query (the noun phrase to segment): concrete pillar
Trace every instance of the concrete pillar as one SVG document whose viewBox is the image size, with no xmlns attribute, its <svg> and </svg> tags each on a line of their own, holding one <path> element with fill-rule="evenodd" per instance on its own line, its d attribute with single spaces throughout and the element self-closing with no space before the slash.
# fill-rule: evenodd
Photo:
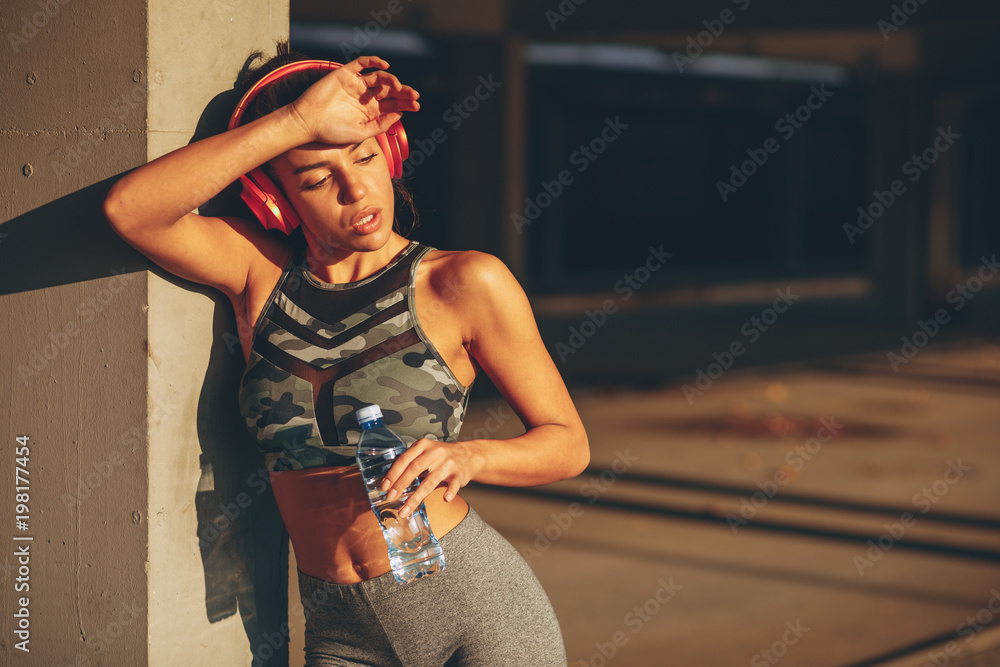
<svg viewBox="0 0 1000 667">
<path fill-rule="evenodd" d="M 118 238 L 102 218 L 100 204 L 114 176 L 189 142 L 193 134 L 217 128 L 225 113 L 220 93 L 229 90 L 244 59 L 253 48 L 273 52 L 274 40 L 288 35 L 288 0 L 232 0 L 94 4 L 73 0 L 15 0 L 0 9 L 4 36 L 0 66 L 0 145 L 8 158 L 0 169 L 0 309 L 0 489 L 6 505 L 0 565 L 0 663 L 15 665 L 194 665 L 287 664 L 287 640 L 280 634 L 287 615 L 287 547 L 260 458 L 239 422 L 235 395 L 244 360 L 238 346 L 227 346 L 235 329 L 231 306 L 221 293 L 179 280 L 155 266 Z"/>
</svg>

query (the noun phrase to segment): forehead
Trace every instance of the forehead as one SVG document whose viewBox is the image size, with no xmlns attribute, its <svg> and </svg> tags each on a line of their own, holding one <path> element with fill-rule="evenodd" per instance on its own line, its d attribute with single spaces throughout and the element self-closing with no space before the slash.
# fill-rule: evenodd
<svg viewBox="0 0 1000 667">
<path fill-rule="evenodd" d="M 376 138 L 372 137 L 361 142 L 354 144 L 330 144 L 319 142 L 308 143 L 289 150 L 281 156 L 287 164 L 291 165 L 293 169 L 301 166 L 324 161 L 335 161 L 339 159 L 345 159 L 356 151 L 369 147 L 373 143 L 377 146 Z"/>
</svg>

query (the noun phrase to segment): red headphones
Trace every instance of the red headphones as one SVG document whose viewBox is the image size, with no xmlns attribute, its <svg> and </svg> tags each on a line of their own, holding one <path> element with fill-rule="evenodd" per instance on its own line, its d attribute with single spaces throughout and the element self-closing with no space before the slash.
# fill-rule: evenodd
<svg viewBox="0 0 1000 667">
<path fill-rule="evenodd" d="M 241 197 L 255 215 L 267 229 L 276 229 L 288 234 L 302 223 L 298 214 L 271 179 L 258 167 L 239 178 L 243 185 Z M 298 71 L 314 69 L 321 70 L 332 70 L 341 67 L 341 63 L 319 60 L 304 60 L 287 64 L 267 74 L 243 96 L 233 113 L 227 130 L 236 128 L 246 108 L 266 86 L 283 77 Z M 401 122 L 397 121 L 387 131 L 376 136 L 388 164 L 391 178 L 400 178 L 402 174 L 402 163 L 408 156 L 408 141 Z"/>
</svg>

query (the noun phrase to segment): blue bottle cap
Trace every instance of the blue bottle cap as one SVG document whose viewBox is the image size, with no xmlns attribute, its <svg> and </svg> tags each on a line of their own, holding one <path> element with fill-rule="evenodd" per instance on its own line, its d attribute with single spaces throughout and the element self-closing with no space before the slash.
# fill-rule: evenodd
<svg viewBox="0 0 1000 667">
<path fill-rule="evenodd" d="M 360 408 L 355 412 L 356 418 L 359 424 L 363 424 L 367 422 L 382 418 L 383 416 L 380 407 L 377 405 L 371 405 Z"/>
</svg>

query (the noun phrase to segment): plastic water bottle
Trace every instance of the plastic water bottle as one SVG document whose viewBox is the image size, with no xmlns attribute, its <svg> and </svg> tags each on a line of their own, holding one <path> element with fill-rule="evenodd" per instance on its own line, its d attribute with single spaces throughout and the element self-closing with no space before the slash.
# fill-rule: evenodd
<svg viewBox="0 0 1000 667">
<path fill-rule="evenodd" d="M 423 502 L 407 519 L 400 518 L 398 512 L 419 484 L 419 477 L 399 496 L 391 502 L 386 501 L 386 493 L 379 488 L 385 474 L 399 455 L 407 449 L 407 444 L 387 426 L 383 425 L 381 409 L 378 405 L 370 405 L 357 410 L 355 414 L 362 430 L 356 456 L 372 509 L 378 520 L 388 547 L 389 560 L 395 579 L 401 584 L 441 571 L 445 566 L 444 555 L 439 542 L 432 532 Z"/>
</svg>

